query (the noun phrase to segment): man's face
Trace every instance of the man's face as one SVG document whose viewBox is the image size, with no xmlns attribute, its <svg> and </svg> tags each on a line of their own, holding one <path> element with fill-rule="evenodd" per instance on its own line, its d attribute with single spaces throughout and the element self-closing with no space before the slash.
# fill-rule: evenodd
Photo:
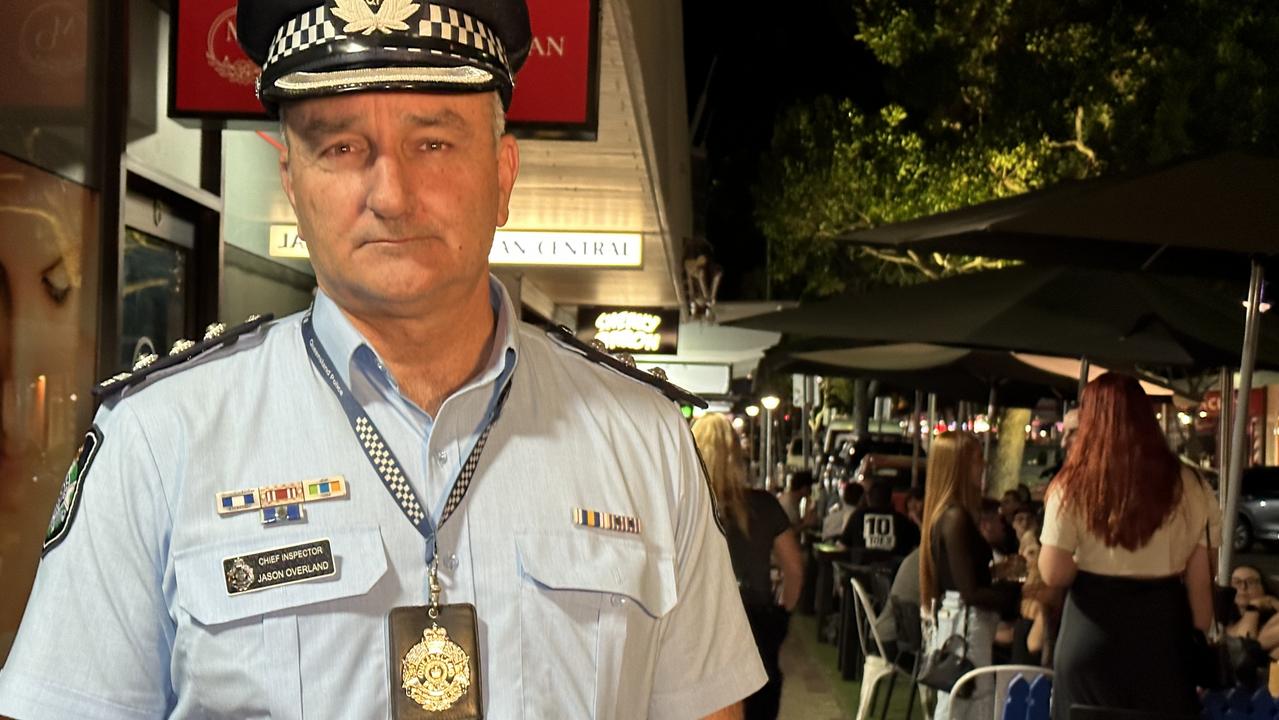
<svg viewBox="0 0 1279 720">
<path fill-rule="evenodd" d="M 507 221 L 509 196 L 518 170 L 518 149 L 510 135 L 495 142 L 493 94 L 438 94 L 399 92 L 362 92 L 296 102 L 285 108 L 288 151 L 280 156 L 283 186 L 298 217 L 300 234 L 306 241 L 320 286 L 344 308 L 410 316 L 428 308 L 455 307 L 487 285 L 488 257 L 495 228 Z"/>
</svg>

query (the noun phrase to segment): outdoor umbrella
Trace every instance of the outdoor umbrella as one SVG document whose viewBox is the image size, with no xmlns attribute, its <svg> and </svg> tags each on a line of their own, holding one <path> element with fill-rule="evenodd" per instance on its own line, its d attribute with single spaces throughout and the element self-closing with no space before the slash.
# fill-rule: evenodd
<svg viewBox="0 0 1279 720">
<path fill-rule="evenodd" d="M 1065 182 L 1048 188 L 914 220 L 843 234 L 841 240 L 922 252 L 941 252 L 1015 259 L 1056 264 L 1091 265 L 1114 269 L 1139 269 L 1241 278 L 1247 271 L 1249 257 L 1273 258 L 1279 255 L 1279 159 L 1233 152 L 1183 162 L 1143 174 Z"/>
<path fill-rule="evenodd" d="M 973 350 L 914 343 L 849 347 L 847 342 L 834 341 L 824 348 L 792 349 L 784 343 L 768 351 L 761 363 L 760 373 L 792 373 L 833 377 L 855 377 L 878 381 L 882 385 L 904 394 L 917 390 L 926 391 L 944 399 L 986 402 L 993 388 L 1001 405 L 1012 407 L 1034 407 L 1041 399 L 1070 397 L 1074 395 L 1077 383 L 1075 378 L 1043 370 L 1017 359 L 1007 352 Z"/>
<path fill-rule="evenodd" d="M 913 286 L 885 289 L 863 294 L 849 293 L 829 300 L 735 321 L 736 326 L 802 336 L 867 343 L 926 343 L 967 348 L 1092 358 L 1120 366 L 1141 365 L 1163 367 L 1217 367 L 1232 362 L 1243 336 L 1242 289 L 1229 283 L 1080 268 L 1020 266 L 998 270 L 962 275 Z M 1266 367 L 1279 368 L 1279 330 L 1269 317 L 1259 347 L 1259 361 Z"/>
<path fill-rule="evenodd" d="M 1044 190 L 921 219 L 844 235 L 844 239 L 859 243 L 889 245 L 906 250 L 951 252 L 1072 264 L 1100 264 L 1106 267 L 1238 276 L 1251 264 L 1246 320 L 1240 363 L 1240 391 L 1230 437 L 1223 507 L 1223 533 L 1228 539 L 1233 533 L 1243 469 L 1248 404 L 1259 332 L 1265 271 L 1279 253 L 1279 159 L 1231 151 L 1142 174 L 1058 185 Z M 1218 579 L 1223 585 L 1230 571 L 1231 544 L 1224 542 Z M 1223 394 L 1227 394 L 1229 374 L 1223 371 Z"/>
</svg>

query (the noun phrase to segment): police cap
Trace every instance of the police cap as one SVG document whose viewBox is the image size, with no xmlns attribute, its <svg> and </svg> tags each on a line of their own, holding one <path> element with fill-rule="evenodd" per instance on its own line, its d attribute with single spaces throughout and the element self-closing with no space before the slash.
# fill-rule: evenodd
<svg viewBox="0 0 1279 720">
<path fill-rule="evenodd" d="M 237 27 L 239 39 L 248 56 L 262 66 L 257 96 L 274 116 L 280 102 L 364 90 L 418 90 L 444 92 L 498 92 L 508 108 L 516 74 L 527 57 L 532 40 L 526 0 L 421 0 L 239 0 Z"/>
</svg>

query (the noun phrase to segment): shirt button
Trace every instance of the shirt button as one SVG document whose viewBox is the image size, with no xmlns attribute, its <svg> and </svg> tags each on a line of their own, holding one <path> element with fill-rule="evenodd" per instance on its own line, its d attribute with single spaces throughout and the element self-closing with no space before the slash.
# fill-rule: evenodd
<svg viewBox="0 0 1279 720">
<path fill-rule="evenodd" d="M 619 595 L 613 595 L 611 598 L 611 602 L 614 607 L 621 607 L 625 605 L 627 601 L 626 597 Z"/>
<path fill-rule="evenodd" d="M 438 464 L 443 465 L 447 462 L 448 455 L 446 451 L 442 450 L 436 454 L 436 460 Z"/>
<path fill-rule="evenodd" d="M 459 565 L 458 557 L 454 554 L 450 554 L 445 560 L 444 563 L 447 569 L 451 571 L 456 570 Z"/>
</svg>

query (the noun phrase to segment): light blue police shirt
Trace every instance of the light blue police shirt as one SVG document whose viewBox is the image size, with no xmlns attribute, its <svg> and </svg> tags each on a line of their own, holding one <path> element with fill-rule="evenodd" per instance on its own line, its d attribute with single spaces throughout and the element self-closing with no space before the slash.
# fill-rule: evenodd
<svg viewBox="0 0 1279 720">
<path fill-rule="evenodd" d="M 81 504 L 63 541 L 44 556 L 8 663 L 0 672 L 0 714 L 18 718 L 380 718 L 389 716 L 390 670 L 386 618 L 391 607 L 426 603 L 426 544 L 372 470 L 335 398 L 306 358 L 298 314 L 130 389 L 97 416 L 104 440 L 82 486 Z M 405 399 L 370 347 L 328 297 L 318 296 L 314 309 L 315 330 L 346 381 L 394 450 L 424 504 L 438 520 L 444 499 L 505 383 L 512 387 L 464 503 L 439 533 L 443 603 L 474 603 L 478 616 L 486 718 L 696 718 L 733 703 L 759 688 L 765 680 L 689 431 L 675 405 L 654 389 L 593 362 L 517 320 L 510 300 L 494 280 L 492 294 L 499 321 L 487 368 L 445 401 L 434 419 Z M 330 577 L 231 595 L 222 560 L 324 538 L 330 541 L 338 572 Z M 350 487 L 346 498 L 307 503 L 304 522 L 264 527 L 255 511 L 220 517 L 215 510 L 216 493 L 341 474 Z M 641 532 L 627 533 L 576 525 L 573 510 L 578 508 L 638 519 Z"/>
</svg>

